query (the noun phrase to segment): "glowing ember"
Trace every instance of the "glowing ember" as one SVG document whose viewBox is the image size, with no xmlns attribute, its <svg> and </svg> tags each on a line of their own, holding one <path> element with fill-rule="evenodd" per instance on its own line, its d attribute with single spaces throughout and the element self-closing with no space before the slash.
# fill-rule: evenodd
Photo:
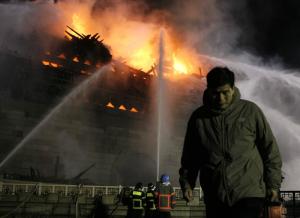
<svg viewBox="0 0 300 218">
<path fill-rule="evenodd" d="M 92 63 L 88 60 L 87 60 L 83 63 L 90 66 L 91 64 Z"/>
<path fill-rule="evenodd" d="M 62 66 L 56 63 L 45 60 L 43 60 L 42 63 L 44 66 L 49 66 L 55 68 L 61 67 Z"/>
<path fill-rule="evenodd" d="M 124 105 L 120 105 L 118 109 L 121 110 L 125 110 L 123 111 L 127 110 L 125 106 Z"/>
<path fill-rule="evenodd" d="M 43 60 L 42 63 L 43 65 L 48 66 L 50 65 L 50 62 L 48 61 Z"/>
<path fill-rule="evenodd" d="M 78 57 L 74 57 L 73 60 L 75 62 L 79 62 L 79 61 Z"/>
<path fill-rule="evenodd" d="M 59 67 L 60 66 L 56 63 L 51 62 L 50 65 L 55 68 Z"/>
<path fill-rule="evenodd" d="M 106 106 L 107 108 L 111 108 L 114 109 L 115 107 L 110 101 Z"/>
<path fill-rule="evenodd" d="M 59 55 L 58 58 L 62 59 L 66 59 L 65 55 L 63 53 Z"/>
<path fill-rule="evenodd" d="M 135 108 L 133 106 L 130 110 L 130 112 L 137 113 L 139 111 Z"/>
</svg>

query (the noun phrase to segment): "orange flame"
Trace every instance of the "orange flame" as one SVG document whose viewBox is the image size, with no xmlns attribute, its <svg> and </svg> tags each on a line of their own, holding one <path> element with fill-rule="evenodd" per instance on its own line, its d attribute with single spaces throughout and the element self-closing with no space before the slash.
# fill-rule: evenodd
<svg viewBox="0 0 300 218">
<path fill-rule="evenodd" d="M 111 108 L 114 109 L 115 107 L 110 101 L 106 106 L 107 108 Z"/>
<path fill-rule="evenodd" d="M 68 40 L 72 40 L 72 37 L 66 33 L 65 33 L 64 37 Z"/>
<path fill-rule="evenodd" d="M 56 68 L 60 67 L 62 65 L 60 65 L 56 63 L 45 60 L 43 60 L 42 63 L 44 66 L 48 66 Z"/>
<path fill-rule="evenodd" d="M 72 22 L 74 29 L 80 33 L 86 33 L 85 23 L 76 13 L 74 14 L 73 14 L 72 18 Z"/>
<path fill-rule="evenodd" d="M 175 54 L 173 54 L 173 67 L 174 73 L 185 74 L 187 74 L 188 71 L 186 65 L 181 61 L 177 59 Z"/>
<path fill-rule="evenodd" d="M 78 57 L 74 57 L 73 60 L 75 62 L 79 62 L 79 61 Z"/>
<path fill-rule="evenodd" d="M 48 66 L 50 65 L 50 62 L 48 61 L 43 60 L 42 63 L 43 65 Z"/>
<path fill-rule="evenodd" d="M 137 113 L 139 111 L 135 108 L 133 106 L 130 110 L 130 112 Z"/>
<path fill-rule="evenodd" d="M 136 19 L 131 19 L 130 15 L 125 12 L 123 7 L 118 7 L 114 10 L 110 11 L 104 11 L 96 16 L 91 17 L 92 4 L 78 4 L 74 5 L 61 3 L 59 6 L 65 14 L 66 20 L 68 20 L 71 27 L 79 33 L 83 35 L 99 33 L 101 38 L 105 40 L 105 44 L 109 45 L 113 56 L 116 59 L 125 61 L 130 66 L 145 71 L 149 71 L 153 65 L 157 65 L 159 58 L 158 50 L 159 44 L 159 38 L 161 26 L 152 22 L 143 21 L 139 21 Z M 200 60 L 195 49 L 184 44 L 183 40 L 178 38 L 174 33 L 172 36 L 172 28 L 166 25 L 164 41 L 165 47 L 164 58 L 166 62 L 164 65 L 167 69 L 164 69 L 165 73 L 177 75 L 186 74 L 198 73 L 200 65 L 199 60 Z M 72 61 L 77 62 L 76 59 Z"/>
<path fill-rule="evenodd" d="M 50 65 L 55 68 L 58 68 L 60 66 L 56 63 L 51 62 Z"/>
<path fill-rule="evenodd" d="M 155 56 L 153 53 L 153 46 L 150 44 L 148 43 L 144 45 L 143 46 L 132 53 L 131 54 L 128 58 L 128 64 L 136 68 L 141 69 L 148 70 L 155 62 Z"/>
<path fill-rule="evenodd" d="M 123 111 L 127 110 L 125 106 L 124 105 L 120 105 L 118 109 L 121 110 L 125 110 Z"/>
</svg>

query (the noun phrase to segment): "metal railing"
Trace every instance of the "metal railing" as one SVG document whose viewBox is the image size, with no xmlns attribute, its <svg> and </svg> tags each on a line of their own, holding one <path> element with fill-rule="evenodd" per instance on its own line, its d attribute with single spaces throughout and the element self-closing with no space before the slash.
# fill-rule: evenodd
<svg viewBox="0 0 300 218">
<path fill-rule="evenodd" d="M 300 191 L 282 191 L 281 190 L 280 195 L 283 201 L 284 206 L 285 206 L 287 211 L 286 218 L 293 218 L 300 217 Z"/>
<path fill-rule="evenodd" d="M 72 195 L 75 193 L 84 195 L 88 197 L 93 197 L 96 195 L 113 195 L 117 196 L 125 186 L 106 186 L 86 185 L 80 184 L 82 185 L 69 185 L 63 184 L 41 183 L 28 182 L 16 181 L 0 181 L 0 193 L 10 194 L 13 195 L 19 193 L 25 193 L 34 191 L 36 195 L 41 195 L 47 193 L 55 193 L 66 196 Z M 200 187 L 196 187 L 193 194 L 197 198 L 202 199 L 203 195 L 202 191 Z M 176 199 L 181 199 L 183 195 L 180 187 L 173 187 L 176 194 Z M 148 188 L 144 187 L 143 189 L 145 190 Z M 133 186 L 129 187 L 133 189 Z"/>
<path fill-rule="evenodd" d="M 109 195 L 115 199 L 124 187 L 125 186 L 107 186 L 85 185 L 71 185 L 63 184 L 41 183 L 28 182 L 16 181 L 4 181 L 0 181 L 0 194 L 5 195 L 16 195 L 24 193 L 33 193 L 38 196 L 52 193 L 61 196 L 66 196 L 83 195 L 87 197 L 93 198 L 98 195 Z M 293 218 L 300 217 L 300 191 L 281 191 L 280 194 L 287 212 L 285 218 Z M 194 189 L 194 196 L 200 200 L 204 197 L 201 189 L 202 188 L 198 187 Z M 182 199 L 182 192 L 180 187 L 174 187 L 177 199 Z M 133 189 L 133 186 L 129 187 Z M 146 190 L 146 187 L 143 188 Z"/>
<path fill-rule="evenodd" d="M 107 186 L 85 185 L 74 185 L 62 184 L 42 183 L 6 180 L 0 180 L 0 203 L 3 203 L 0 209 L 0 217 L 3 218 L 10 217 L 10 215 L 15 214 L 25 216 L 41 214 L 46 215 L 51 215 L 63 214 L 67 216 L 83 217 L 87 217 L 91 214 L 94 207 L 95 200 L 100 196 L 103 201 L 103 203 L 115 207 L 113 211 L 117 208 L 116 205 L 120 204 L 120 193 L 125 186 Z M 193 195 L 199 199 L 202 197 L 202 192 L 200 188 L 196 188 Z M 178 199 L 182 198 L 182 193 L 180 187 L 174 187 L 175 192 Z M 39 203 L 46 204 L 44 209 Z M 125 213 L 121 209 L 118 213 Z M 146 191 L 146 187 L 142 188 Z"/>
</svg>

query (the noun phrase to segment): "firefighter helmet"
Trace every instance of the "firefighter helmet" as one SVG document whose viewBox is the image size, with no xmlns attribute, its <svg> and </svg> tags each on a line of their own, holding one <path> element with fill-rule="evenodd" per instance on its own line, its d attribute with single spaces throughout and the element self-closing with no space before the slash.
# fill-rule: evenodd
<svg viewBox="0 0 300 218">
<path fill-rule="evenodd" d="M 156 187 L 152 184 L 154 183 L 148 183 L 148 190 L 154 190 L 155 188 Z"/>
<path fill-rule="evenodd" d="M 142 189 L 143 187 L 143 186 L 141 182 L 139 182 L 135 185 L 135 189 Z"/>
<path fill-rule="evenodd" d="M 161 182 L 164 183 L 170 182 L 170 177 L 168 175 L 164 174 L 162 175 L 161 176 Z"/>
</svg>

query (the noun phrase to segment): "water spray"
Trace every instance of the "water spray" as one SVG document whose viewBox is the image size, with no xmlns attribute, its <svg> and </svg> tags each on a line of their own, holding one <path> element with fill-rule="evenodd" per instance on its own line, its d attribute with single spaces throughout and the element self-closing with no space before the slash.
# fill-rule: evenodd
<svg viewBox="0 0 300 218">
<path fill-rule="evenodd" d="M 63 99 L 60 103 L 56 106 L 44 117 L 42 121 L 38 123 L 38 125 L 33 128 L 11 152 L 1 161 L 0 165 L 0 169 L 4 166 L 7 161 L 20 149 L 22 148 L 24 144 L 30 140 L 32 136 L 34 136 L 55 114 L 59 112 L 63 105 L 64 105 L 88 87 L 90 86 L 91 82 L 92 81 L 97 79 L 103 73 L 107 71 L 108 71 L 108 67 L 104 66 L 97 71 L 91 76 L 89 77 L 85 80 L 78 86 L 74 89 L 65 97 Z"/>
<path fill-rule="evenodd" d="M 156 177 L 156 181 L 160 180 L 159 179 L 160 171 L 159 167 L 160 165 L 160 155 L 161 137 L 162 125 L 163 101 L 163 93 L 164 95 L 163 88 L 163 73 L 164 53 L 164 31 L 162 28 L 160 32 L 159 45 L 159 54 L 158 73 L 158 91 L 157 98 L 158 102 L 157 107 L 158 112 L 157 113 L 157 160 Z"/>
</svg>

